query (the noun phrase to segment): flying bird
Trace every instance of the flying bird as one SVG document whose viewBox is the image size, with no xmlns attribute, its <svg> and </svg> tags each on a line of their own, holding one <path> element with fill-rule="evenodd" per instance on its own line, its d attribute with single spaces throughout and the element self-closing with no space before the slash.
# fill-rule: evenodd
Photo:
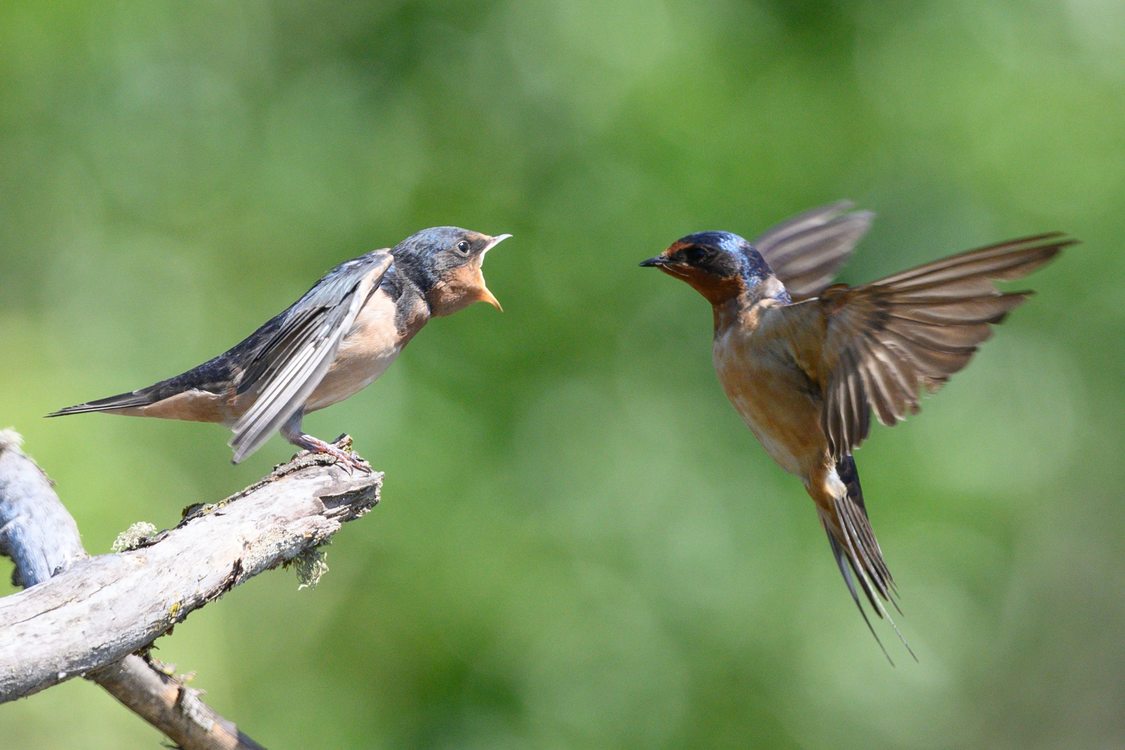
<svg viewBox="0 0 1125 750">
<path fill-rule="evenodd" d="M 855 210 L 845 201 L 810 210 L 768 230 L 753 242 L 726 231 L 706 231 L 685 236 L 640 266 L 654 267 L 689 284 L 711 303 L 714 323 L 713 363 L 728 399 L 773 460 L 800 479 L 813 500 L 843 578 L 871 633 L 879 640 L 860 599 L 860 589 L 876 614 L 886 619 L 912 654 L 883 602 L 899 611 L 894 581 L 869 521 L 853 454 L 868 434 L 872 416 L 890 426 L 919 411 L 920 391 L 933 392 L 964 366 L 1010 310 L 1023 303 L 1031 291 L 1001 292 L 992 281 L 1018 279 L 1045 264 L 1074 241 L 1059 233 L 1029 236 L 961 253 L 862 285 L 828 284 L 870 226 L 874 214 Z"/>
<path fill-rule="evenodd" d="M 188 371 L 137 390 L 60 409 L 47 417 L 94 412 L 220 423 L 232 429 L 233 462 L 237 464 L 260 447 L 278 430 L 289 442 L 302 449 L 331 455 L 346 468 L 370 471 L 370 466 L 356 455 L 302 431 L 303 415 L 344 400 L 380 377 L 407 344 L 431 318 L 452 314 L 479 300 L 500 308 L 500 304 L 485 284 L 481 268 L 486 252 L 511 235 L 490 236 L 455 227 L 432 227 L 409 236 L 393 248 L 376 250 L 336 266 L 294 303 L 229 350 Z"/>
</svg>

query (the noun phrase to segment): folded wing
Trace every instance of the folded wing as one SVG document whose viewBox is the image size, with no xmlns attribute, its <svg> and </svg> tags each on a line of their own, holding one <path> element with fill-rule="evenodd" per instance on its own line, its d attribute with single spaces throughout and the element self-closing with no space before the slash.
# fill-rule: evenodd
<svg viewBox="0 0 1125 750">
<path fill-rule="evenodd" d="M 346 262 L 332 270 L 300 299 L 273 321 L 274 329 L 265 343 L 258 348 L 239 381 L 238 394 L 252 394 L 252 405 L 233 426 L 234 436 L 230 442 L 236 464 L 259 447 L 288 419 L 300 409 L 327 372 L 341 341 L 352 325 L 360 309 L 378 286 L 394 259 L 387 250 L 379 250 Z"/>
</svg>

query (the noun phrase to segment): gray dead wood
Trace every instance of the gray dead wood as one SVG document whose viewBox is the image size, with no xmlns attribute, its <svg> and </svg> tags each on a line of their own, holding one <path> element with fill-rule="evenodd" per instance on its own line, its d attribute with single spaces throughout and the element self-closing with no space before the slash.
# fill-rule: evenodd
<svg viewBox="0 0 1125 750">
<path fill-rule="evenodd" d="M 37 465 L 19 450 L 20 436 L 11 430 L 0 430 L 0 554 L 10 557 L 15 564 L 12 580 L 14 585 L 28 587 L 40 583 L 65 570 L 73 563 L 87 557 L 74 520 L 55 494 L 49 479 Z"/>
<path fill-rule="evenodd" d="M 197 693 L 133 652 L 143 649 L 190 613 L 258 573 L 294 559 L 326 542 L 345 522 L 362 516 L 378 502 L 382 474 L 350 474 L 323 457 L 303 454 L 245 490 L 217 504 L 193 509 L 176 528 L 157 534 L 133 550 L 88 558 L 79 542 L 77 528 L 41 470 L 21 452 L 15 432 L 0 431 L 0 551 L 17 562 L 13 580 L 29 589 L 0 599 L 0 702 L 27 695 L 75 676 L 89 676 L 184 748 L 260 748 L 200 700 Z"/>
</svg>

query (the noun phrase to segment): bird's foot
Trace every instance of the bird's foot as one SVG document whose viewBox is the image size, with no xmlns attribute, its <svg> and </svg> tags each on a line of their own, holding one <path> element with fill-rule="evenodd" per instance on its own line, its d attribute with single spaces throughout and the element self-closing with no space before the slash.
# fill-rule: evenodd
<svg viewBox="0 0 1125 750">
<path fill-rule="evenodd" d="M 292 441 L 296 445 L 310 452 L 331 456 L 337 464 L 350 473 L 354 470 L 363 473 L 372 473 L 372 466 L 355 452 L 343 449 L 341 445 L 350 447 L 352 441 L 347 436 L 343 436 L 334 444 L 306 434 L 302 434 Z"/>
</svg>

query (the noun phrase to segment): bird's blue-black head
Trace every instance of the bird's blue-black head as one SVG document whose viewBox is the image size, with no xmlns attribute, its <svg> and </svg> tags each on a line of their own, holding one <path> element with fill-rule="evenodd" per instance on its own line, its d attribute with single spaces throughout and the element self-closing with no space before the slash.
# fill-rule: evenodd
<svg viewBox="0 0 1125 750">
<path fill-rule="evenodd" d="M 687 235 L 671 245 L 660 255 L 641 262 L 642 266 L 655 267 L 688 283 L 714 304 L 719 304 L 747 293 L 765 292 L 763 285 L 770 287 L 769 296 L 776 294 L 775 285 L 783 295 L 785 289 L 778 284 L 766 284 L 777 279 L 764 258 L 748 241 L 739 235 L 723 231 L 706 231 Z"/>
</svg>

